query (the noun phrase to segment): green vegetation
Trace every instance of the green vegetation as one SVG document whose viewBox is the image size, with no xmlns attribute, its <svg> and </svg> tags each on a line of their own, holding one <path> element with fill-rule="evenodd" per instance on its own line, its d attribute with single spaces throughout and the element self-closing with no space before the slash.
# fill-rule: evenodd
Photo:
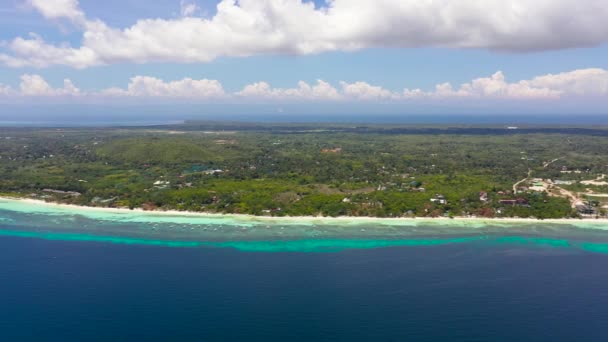
<svg viewBox="0 0 608 342">
<path fill-rule="evenodd" d="M 574 184 L 562 186 L 566 190 L 605 192 L 606 186 L 582 186 L 580 180 L 595 179 L 608 172 L 608 139 L 601 130 L 568 132 L 538 129 L 504 133 L 499 130 L 462 128 L 460 135 L 455 129 L 369 128 L 270 126 L 224 124 L 206 125 L 199 124 L 169 127 L 118 129 L 0 129 L 0 193 L 31 197 L 82 205 L 156 209 L 166 209 L 263 215 L 343 215 L 393 217 L 414 216 L 461 216 L 558 218 L 577 215 L 568 199 L 556 193 L 525 191 L 512 194 L 513 184 L 529 174 L 542 179 L 574 180 Z M 563 170 L 577 170 L 581 173 L 568 173 Z M 482 199 L 481 193 L 487 193 L 487 199 Z M 594 205 L 601 207 L 601 200 Z"/>
</svg>

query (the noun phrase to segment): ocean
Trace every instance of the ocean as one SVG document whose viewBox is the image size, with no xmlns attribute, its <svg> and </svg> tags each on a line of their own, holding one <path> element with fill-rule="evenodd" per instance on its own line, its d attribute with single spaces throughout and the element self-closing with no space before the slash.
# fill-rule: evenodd
<svg viewBox="0 0 608 342">
<path fill-rule="evenodd" d="M 0 341 L 448 341 L 607 341 L 608 303 L 608 262 L 606 226 L 561 226 L 550 223 L 491 227 L 486 223 L 464 227 L 455 223 L 391 224 L 370 221 L 354 225 L 344 222 L 332 226 L 325 223 L 247 222 L 230 218 L 222 219 L 159 216 L 137 213 L 122 214 L 71 209 L 0 200 Z M 276 230 L 291 233 L 278 236 Z"/>
</svg>

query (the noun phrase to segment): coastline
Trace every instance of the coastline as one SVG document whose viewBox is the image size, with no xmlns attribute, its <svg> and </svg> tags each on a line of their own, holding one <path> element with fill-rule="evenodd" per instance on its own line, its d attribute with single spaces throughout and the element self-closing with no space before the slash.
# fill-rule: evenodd
<svg viewBox="0 0 608 342">
<path fill-rule="evenodd" d="M 453 218 L 439 217 L 435 218 L 429 217 L 400 217 L 394 218 L 351 216 L 328 217 L 322 216 L 259 216 L 247 214 L 229 214 L 171 210 L 144 210 L 140 208 L 131 209 L 123 208 L 94 207 L 59 203 L 27 198 L 0 196 L 0 201 L 25 204 L 77 214 L 85 212 L 124 215 L 130 215 L 156 217 L 190 218 L 209 219 L 215 220 L 230 219 L 242 222 L 257 222 L 265 224 L 276 223 L 312 223 L 327 224 L 372 223 L 393 225 L 398 224 L 430 223 L 479 224 L 496 224 L 539 223 L 572 224 L 588 223 L 608 226 L 608 218 L 585 218 L 581 219 L 575 218 L 544 219 L 528 218 L 496 218 L 466 217 L 458 216 Z"/>
<path fill-rule="evenodd" d="M 35 238 L 49 240 L 75 241 L 179 247 L 233 248 L 241 251 L 254 252 L 333 252 L 348 249 L 367 249 L 404 246 L 433 246 L 450 244 L 482 242 L 492 245 L 507 244 L 559 248 L 575 248 L 588 251 L 608 254 L 608 219 L 565 219 L 539 220 L 527 218 L 488 219 L 484 218 L 385 218 L 363 217 L 262 217 L 256 216 L 174 211 L 152 211 L 70 205 L 38 200 L 0 196 L 0 237 Z"/>
</svg>

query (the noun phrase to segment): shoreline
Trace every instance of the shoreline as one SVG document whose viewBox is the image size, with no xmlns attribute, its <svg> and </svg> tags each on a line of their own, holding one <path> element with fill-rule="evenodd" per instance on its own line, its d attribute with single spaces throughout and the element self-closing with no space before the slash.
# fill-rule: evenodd
<svg viewBox="0 0 608 342">
<path fill-rule="evenodd" d="M 394 217 L 390 218 L 378 217 L 346 216 L 331 217 L 321 216 L 259 216 L 248 214 L 231 214 L 170 210 L 144 210 L 140 208 L 131 209 L 121 208 L 95 207 L 44 201 L 44 200 L 16 197 L 0 196 L 0 201 L 28 204 L 63 210 L 84 211 L 125 215 L 132 214 L 162 217 L 182 217 L 218 219 L 236 219 L 240 221 L 255 221 L 269 223 L 291 222 L 306 223 L 380 223 L 399 223 L 430 222 L 478 223 L 552 223 L 561 224 L 584 223 L 608 224 L 608 218 L 570 218 L 548 219 L 524 218 L 500 218 L 466 217 L 458 216 L 453 218 L 441 217 L 434 218 L 430 217 Z"/>
</svg>

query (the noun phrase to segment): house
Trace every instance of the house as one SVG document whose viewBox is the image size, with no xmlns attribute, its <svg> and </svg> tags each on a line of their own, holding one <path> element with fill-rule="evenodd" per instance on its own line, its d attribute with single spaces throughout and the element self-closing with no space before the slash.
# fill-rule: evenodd
<svg viewBox="0 0 608 342">
<path fill-rule="evenodd" d="M 415 188 L 419 188 L 422 184 L 421 182 L 414 180 L 409 183 L 410 186 Z"/>
<path fill-rule="evenodd" d="M 577 212 L 582 215 L 594 215 L 597 213 L 596 212 L 595 208 L 588 204 L 579 204 L 577 205 L 576 206 Z"/>
<path fill-rule="evenodd" d="M 94 197 L 91 201 L 91 203 L 94 203 L 107 204 L 111 203 L 118 199 L 118 197 L 113 197 L 108 199 L 104 199 L 100 197 Z"/>
<path fill-rule="evenodd" d="M 487 192 L 483 191 L 482 190 L 479 194 L 479 197 L 480 201 L 485 202 L 489 201 L 488 200 L 488 196 Z"/>
<path fill-rule="evenodd" d="M 170 183 L 169 181 L 158 180 L 153 183 L 154 187 L 154 188 L 159 189 L 166 189 L 169 187 Z"/>
<path fill-rule="evenodd" d="M 215 169 L 213 170 L 207 170 L 202 172 L 203 174 L 210 175 L 220 174 L 224 172 L 223 170 L 219 169 Z"/>
<path fill-rule="evenodd" d="M 266 209 L 261 211 L 266 214 L 275 213 L 281 212 L 283 210 L 280 208 L 272 208 L 270 209 Z"/>
<path fill-rule="evenodd" d="M 431 202 L 436 203 L 443 204 L 447 204 L 447 200 L 446 200 L 445 196 L 444 196 L 440 194 L 436 194 L 436 196 L 430 199 Z"/>
<path fill-rule="evenodd" d="M 530 203 L 524 198 L 518 198 L 516 199 L 503 199 L 499 201 L 500 204 L 505 205 L 515 206 L 516 205 L 522 206 L 526 206 Z"/>
<path fill-rule="evenodd" d="M 81 193 L 74 191 L 64 191 L 60 190 L 50 189 L 46 188 L 48 189 L 44 189 L 41 191 L 60 195 L 64 195 L 73 197 L 77 197 L 81 196 Z"/>
<path fill-rule="evenodd" d="M 340 147 L 336 147 L 338 148 L 328 149 L 322 149 L 321 152 L 324 153 L 340 153 L 342 152 L 342 148 Z"/>
</svg>

